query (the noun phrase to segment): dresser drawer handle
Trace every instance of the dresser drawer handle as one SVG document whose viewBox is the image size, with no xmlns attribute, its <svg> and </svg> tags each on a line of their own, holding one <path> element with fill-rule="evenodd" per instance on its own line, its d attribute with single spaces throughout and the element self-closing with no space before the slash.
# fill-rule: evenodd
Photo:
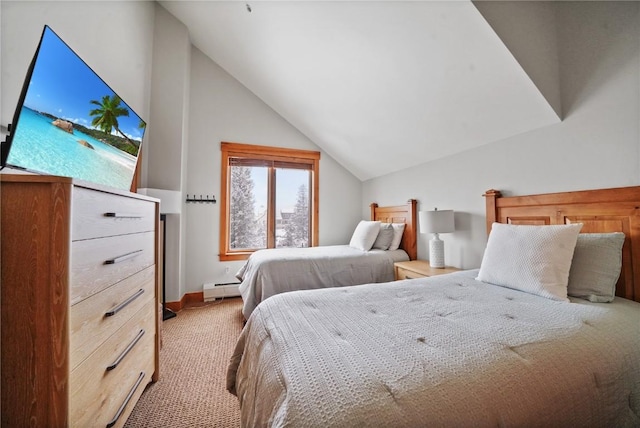
<svg viewBox="0 0 640 428">
<path fill-rule="evenodd" d="M 116 368 L 139 341 L 145 333 L 145 331 L 143 328 L 136 336 L 132 341 L 124 350 L 112 364 L 106 367 L 106 371 L 110 371 Z"/>
<path fill-rule="evenodd" d="M 417 277 L 412 277 L 408 275 L 405 275 L 405 279 L 417 279 Z"/>
<path fill-rule="evenodd" d="M 127 260 L 136 256 L 143 252 L 143 250 L 142 249 L 121 255 L 105 261 L 104 264 L 114 264 Z"/>
<path fill-rule="evenodd" d="M 139 219 L 144 218 L 144 216 L 135 214 L 127 213 L 107 212 L 103 215 L 106 217 L 121 218 L 126 218 Z"/>
<path fill-rule="evenodd" d="M 115 307 L 109 311 L 105 313 L 105 317 L 110 317 L 114 315 L 125 307 L 133 301 L 144 293 L 144 289 L 139 289 L 136 293 L 131 296 L 126 300 Z"/>
<path fill-rule="evenodd" d="M 105 427 L 109 428 L 113 427 L 117 422 L 120 416 L 121 416 L 130 400 L 145 376 L 145 372 L 141 372 L 136 382 L 133 387 L 130 391 L 114 417 Z"/>
</svg>

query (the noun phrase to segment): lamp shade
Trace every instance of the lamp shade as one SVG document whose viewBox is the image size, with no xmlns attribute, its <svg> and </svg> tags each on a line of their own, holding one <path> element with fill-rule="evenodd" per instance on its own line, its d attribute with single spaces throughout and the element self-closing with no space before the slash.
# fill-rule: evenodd
<svg viewBox="0 0 640 428">
<path fill-rule="evenodd" d="M 455 231 L 454 222 L 454 214 L 453 210 L 436 210 L 432 211 L 419 211 L 420 231 L 422 233 L 450 233 Z"/>
<path fill-rule="evenodd" d="M 180 214 L 182 206 L 182 197 L 180 191 L 175 191 L 162 189 L 148 188 L 139 188 L 138 193 L 151 197 L 156 198 L 160 200 L 160 214 Z"/>
</svg>

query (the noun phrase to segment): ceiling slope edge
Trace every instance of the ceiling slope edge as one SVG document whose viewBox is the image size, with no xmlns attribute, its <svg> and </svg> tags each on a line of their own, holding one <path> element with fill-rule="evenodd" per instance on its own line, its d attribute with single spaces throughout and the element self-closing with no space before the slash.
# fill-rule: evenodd
<svg viewBox="0 0 640 428">
<path fill-rule="evenodd" d="M 558 46 L 556 24 L 556 9 L 553 2 L 488 1 L 473 1 L 474 5 L 524 70 L 560 119 L 563 120 L 562 111 Z"/>
</svg>

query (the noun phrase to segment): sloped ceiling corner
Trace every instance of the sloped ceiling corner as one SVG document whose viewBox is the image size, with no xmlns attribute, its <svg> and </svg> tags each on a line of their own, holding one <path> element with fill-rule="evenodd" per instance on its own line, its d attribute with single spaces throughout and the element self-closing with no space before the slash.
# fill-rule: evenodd
<svg viewBox="0 0 640 428">
<path fill-rule="evenodd" d="M 560 88 L 560 78 L 556 21 L 556 12 L 554 3 L 549 1 L 535 2 L 474 1 L 474 5 L 496 33 L 540 91 L 560 119 L 563 115 Z"/>
<path fill-rule="evenodd" d="M 474 5 L 467 1 L 439 2 L 347 1 L 254 2 L 222 1 L 164 1 L 160 4 L 188 27 L 192 43 L 332 157 L 363 181 L 464 151 L 475 147 L 558 122 L 559 118 L 550 96 L 546 98 Z M 499 19 L 499 13 L 492 13 L 493 19 Z"/>
</svg>

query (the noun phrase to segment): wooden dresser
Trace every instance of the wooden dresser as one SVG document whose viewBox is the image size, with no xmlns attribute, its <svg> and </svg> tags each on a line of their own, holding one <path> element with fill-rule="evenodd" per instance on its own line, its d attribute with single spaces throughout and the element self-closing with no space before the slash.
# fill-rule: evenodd
<svg viewBox="0 0 640 428">
<path fill-rule="evenodd" d="M 2 174 L 0 187 L 1 295 L 1 425 L 9 427 L 31 426 L 52 427 L 122 426 L 148 383 L 158 379 L 158 341 L 159 311 L 157 263 L 159 204 L 155 199 L 62 177 Z"/>
</svg>

